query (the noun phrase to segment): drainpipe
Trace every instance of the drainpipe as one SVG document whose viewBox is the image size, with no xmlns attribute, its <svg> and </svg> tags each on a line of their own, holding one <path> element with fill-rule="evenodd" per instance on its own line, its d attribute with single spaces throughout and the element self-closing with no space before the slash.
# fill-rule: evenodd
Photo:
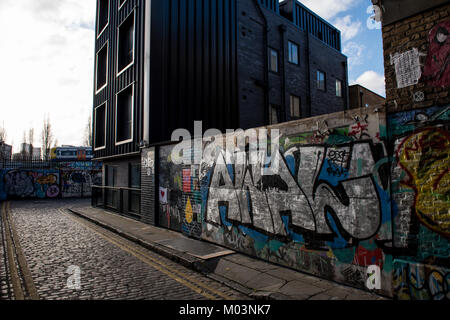
<svg viewBox="0 0 450 320">
<path fill-rule="evenodd" d="M 263 20 L 264 32 L 263 42 L 264 50 L 264 57 L 265 61 L 264 66 L 264 120 L 265 124 L 269 124 L 269 110 L 270 112 L 269 103 L 269 92 L 270 88 L 269 77 L 269 69 L 268 63 L 269 65 L 268 46 L 268 23 L 266 18 L 259 4 L 258 0 L 252 0 L 257 10 L 258 14 Z"/>
<path fill-rule="evenodd" d="M 311 76 L 310 57 L 310 41 L 309 32 L 308 30 L 304 30 L 306 34 L 307 52 L 307 76 L 308 90 L 307 103 L 308 109 L 307 116 L 311 118 L 312 111 L 312 107 L 311 88 Z"/>
<path fill-rule="evenodd" d="M 285 25 L 280 25 L 279 27 L 281 43 L 281 59 L 282 70 L 281 87 L 281 91 L 282 97 L 281 98 L 282 104 L 281 102 L 282 107 L 280 123 L 281 122 L 287 121 L 286 102 L 286 80 L 285 59 L 285 33 L 287 29 Z"/>
<path fill-rule="evenodd" d="M 140 146 L 144 148 L 148 146 L 150 139 L 150 79 L 150 58 L 151 36 L 151 1 L 145 1 L 145 13 L 144 17 L 145 21 L 144 42 L 144 78 L 143 109 L 143 132 L 142 137 L 143 141 L 141 141 Z"/>
<path fill-rule="evenodd" d="M 342 64 L 343 64 L 344 70 L 344 81 L 343 85 L 345 85 L 345 90 L 343 90 L 343 94 L 345 94 L 344 101 L 344 110 L 349 110 L 349 101 L 348 82 L 348 64 L 345 60 Z"/>
</svg>

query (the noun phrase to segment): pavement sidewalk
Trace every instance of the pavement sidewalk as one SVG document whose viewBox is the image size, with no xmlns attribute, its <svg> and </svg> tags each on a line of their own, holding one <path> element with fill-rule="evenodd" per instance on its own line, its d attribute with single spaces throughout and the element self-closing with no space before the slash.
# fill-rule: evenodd
<svg viewBox="0 0 450 320">
<path fill-rule="evenodd" d="M 189 238 L 180 233 L 162 228 L 151 226 L 129 218 L 97 208 L 85 204 L 76 205 L 66 208 L 73 213 L 122 236 L 187 267 L 202 273 L 215 280 L 255 299 L 278 300 L 385 300 L 385 298 L 375 294 L 329 281 L 241 254 L 204 241 Z"/>
</svg>

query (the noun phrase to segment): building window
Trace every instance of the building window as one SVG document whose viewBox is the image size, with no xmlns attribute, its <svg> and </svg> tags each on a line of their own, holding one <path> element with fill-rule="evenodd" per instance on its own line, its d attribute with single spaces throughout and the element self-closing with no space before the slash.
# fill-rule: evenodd
<svg viewBox="0 0 450 320">
<path fill-rule="evenodd" d="M 122 73 L 134 63 L 134 49 L 135 43 L 134 39 L 135 29 L 135 17 L 134 13 L 131 13 L 118 28 L 118 46 L 117 67 L 118 75 Z"/>
<path fill-rule="evenodd" d="M 97 26 L 97 38 L 101 35 L 108 25 L 109 21 L 109 0 L 98 0 L 97 5 L 98 3 L 98 7 Z"/>
<path fill-rule="evenodd" d="M 130 163 L 129 168 L 129 187 L 131 188 L 140 189 L 141 185 L 141 167 L 139 163 Z"/>
<path fill-rule="evenodd" d="M 278 72 L 278 53 L 277 51 L 273 49 L 269 49 L 269 70 L 273 72 Z"/>
<path fill-rule="evenodd" d="M 107 103 L 105 103 L 95 108 L 94 119 L 94 148 L 95 150 L 99 150 L 105 148 L 106 144 L 106 111 Z"/>
<path fill-rule="evenodd" d="M 300 99 L 299 97 L 290 95 L 290 106 L 291 118 L 301 118 L 301 114 Z"/>
<path fill-rule="evenodd" d="M 271 104 L 270 113 L 270 124 L 275 124 L 279 123 L 278 110 L 279 109 L 278 106 L 272 105 Z"/>
<path fill-rule="evenodd" d="M 317 88 L 322 91 L 325 91 L 326 89 L 326 83 L 325 79 L 326 79 L 325 73 L 321 71 L 317 71 Z"/>
<path fill-rule="evenodd" d="M 100 92 L 101 90 L 107 86 L 108 63 L 108 51 L 109 45 L 107 41 L 106 44 L 100 49 L 96 55 L 96 72 L 95 76 L 96 80 L 96 93 Z"/>
<path fill-rule="evenodd" d="M 116 124 L 116 145 L 131 142 L 133 139 L 133 125 L 134 89 L 134 85 L 131 85 L 126 88 L 117 94 L 116 99 L 116 118 L 115 116 Z"/>
<path fill-rule="evenodd" d="M 299 63 L 299 54 L 298 56 L 299 49 L 298 45 L 294 44 L 294 43 L 289 41 L 288 44 L 289 58 L 289 62 L 298 65 Z"/>
<path fill-rule="evenodd" d="M 115 166 L 109 165 L 105 165 L 105 185 L 111 187 L 115 187 L 117 184 L 117 167 Z"/>
<path fill-rule="evenodd" d="M 342 81 L 340 80 L 336 80 L 336 96 L 338 97 L 342 97 Z"/>
<path fill-rule="evenodd" d="M 118 2 L 119 8 L 118 7 L 119 11 L 123 6 L 124 4 L 127 0 L 119 0 L 119 4 Z"/>
</svg>

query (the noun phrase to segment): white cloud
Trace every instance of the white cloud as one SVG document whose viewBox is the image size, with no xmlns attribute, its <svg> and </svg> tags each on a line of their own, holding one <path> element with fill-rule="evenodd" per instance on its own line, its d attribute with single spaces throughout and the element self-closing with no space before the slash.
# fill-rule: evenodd
<svg viewBox="0 0 450 320">
<path fill-rule="evenodd" d="M 329 19 L 334 17 L 340 13 L 348 10 L 353 7 L 357 6 L 361 0 L 300 0 L 300 2 L 317 14 L 325 19 Z"/>
<path fill-rule="evenodd" d="M 374 71 L 370 70 L 365 72 L 354 81 L 350 81 L 350 85 L 357 84 L 359 84 L 367 88 L 384 97 L 385 97 L 385 77 L 382 75 Z"/>
<path fill-rule="evenodd" d="M 365 46 L 361 44 L 359 44 L 355 42 L 350 41 L 345 43 L 342 51 L 348 58 L 349 69 L 353 69 L 356 66 L 362 65 L 364 61 L 365 55 L 364 57 Z"/>
<path fill-rule="evenodd" d="M 8 135 L 8 142 L 14 141 L 16 149 L 22 140 L 23 132 L 32 126 L 35 130 L 35 144 L 40 144 L 39 138 L 44 117 L 49 114 L 56 138 L 60 144 L 81 144 L 85 125 L 92 110 L 94 48 L 95 34 L 94 36 L 95 0 L 24 0 L 18 1 L 0 0 L 0 37 L 2 41 L 2 50 L 0 50 L 0 61 L 2 61 L 2 77 L 0 77 L 0 122 L 4 122 Z"/>
<path fill-rule="evenodd" d="M 348 14 L 347 16 L 340 18 L 335 19 L 333 23 L 335 27 L 339 29 L 340 30 L 342 35 L 343 41 L 347 41 L 355 37 L 361 30 L 362 23 L 359 21 L 352 21 L 352 17 Z"/>
</svg>

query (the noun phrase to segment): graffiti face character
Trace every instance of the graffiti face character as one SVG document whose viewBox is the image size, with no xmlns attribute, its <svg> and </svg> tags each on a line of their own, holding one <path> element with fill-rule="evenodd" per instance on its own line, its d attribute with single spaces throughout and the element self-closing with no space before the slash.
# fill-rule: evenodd
<svg viewBox="0 0 450 320">
<path fill-rule="evenodd" d="M 450 20 L 437 25 L 431 30 L 428 38 L 429 48 L 427 59 L 425 65 L 423 75 L 424 80 L 434 86 L 439 86 L 446 87 L 450 86 L 450 39 L 449 35 L 450 31 Z"/>
</svg>

